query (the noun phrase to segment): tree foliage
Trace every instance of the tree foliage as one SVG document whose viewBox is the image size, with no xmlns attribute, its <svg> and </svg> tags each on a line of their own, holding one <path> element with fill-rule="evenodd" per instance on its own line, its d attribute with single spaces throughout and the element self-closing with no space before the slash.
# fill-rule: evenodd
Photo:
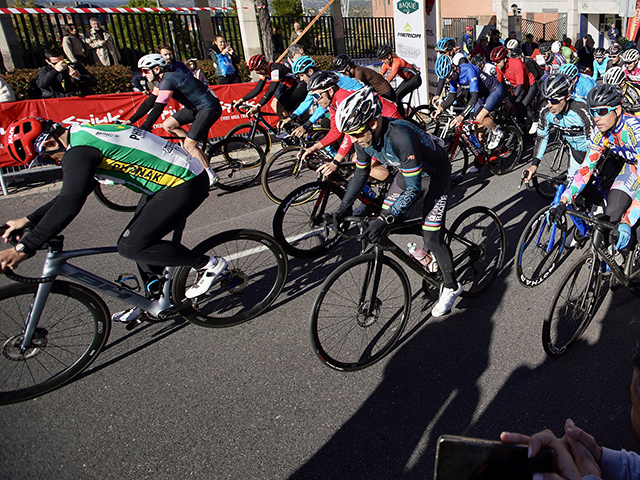
<svg viewBox="0 0 640 480">
<path fill-rule="evenodd" d="M 289 16 L 298 17 L 303 15 L 302 3 L 301 0 L 274 0 L 270 2 L 270 6 L 273 10 L 274 16 Z"/>
<path fill-rule="evenodd" d="M 128 0 L 124 7 L 131 8 L 148 8 L 163 7 L 162 3 L 155 0 Z"/>
</svg>

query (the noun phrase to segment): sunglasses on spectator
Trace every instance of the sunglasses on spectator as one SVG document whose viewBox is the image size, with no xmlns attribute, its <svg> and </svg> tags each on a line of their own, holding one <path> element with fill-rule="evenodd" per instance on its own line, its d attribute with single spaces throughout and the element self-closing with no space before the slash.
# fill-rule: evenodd
<svg viewBox="0 0 640 480">
<path fill-rule="evenodd" d="M 618 107 L 599 107 L 595 108 L 589 108 L 589 113 L 590 111 L 591 116 L 596 117 L 596 116 L 603 117 L 607 115 L 612 111 L 616 109 Z"/>
<path fill-rule="evenodd" d="M 563 99 L 564 101 L 564 97 L 560 97 L 562 98 L 547 98 L 545 99 L 547 103 L 550 103 L 551 105 L 555 105 L 559 104 Z"/>
</svg>

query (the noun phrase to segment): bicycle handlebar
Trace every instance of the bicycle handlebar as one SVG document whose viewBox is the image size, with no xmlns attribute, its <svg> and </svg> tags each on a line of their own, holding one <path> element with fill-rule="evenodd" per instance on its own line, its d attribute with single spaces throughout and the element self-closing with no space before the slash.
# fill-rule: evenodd
<svg viewBox="0 0 640 480">
<path fill-rule="evenodd" d="M 617 229 L 617 224 L 613 223 L 579 211 L 571 209 L 568 209 L 564 211 L 567 214 L 576 217 L 592 226 L 596 226 L 604 228 L 608 230 L 612 230 Z"/>
</svg>

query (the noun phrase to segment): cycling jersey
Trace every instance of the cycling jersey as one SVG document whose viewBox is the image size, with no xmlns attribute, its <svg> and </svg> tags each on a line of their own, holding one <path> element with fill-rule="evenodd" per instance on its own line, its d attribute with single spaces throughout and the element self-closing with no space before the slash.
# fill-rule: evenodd
<svg viewBox="0 0 640 480">
<path fill-rule="evenodd" d="M 358 80 L 363 84 L 372 86 L 376 92 L 380 95 L 386 94 L 392 90 L 392 88 L 388 81 L 380 74 L 374 70 L 370 68 L 359 66 L 357 66 L 352 68 L 354 78 Z"/>
<path fill-rule="evenodd" d="M 492 111 L 501 99 L 503 95 L 503 89 L 501 83 L 495 78 L 478 69 L 478 67 L 470 63 L 458 65 L 460 72 L 456 79 L 449 81 L 449 94 L 443 103 L 441 108 L 446 109 L 453 104 L 459 89 L 467 85 L 471 94 L 466 110 L 461 114 L 466 117 L 473 111 L 481 107 L 485 107 L 488 111 Z"/>
<path fill-rule="evenodd" d="M 496 66 L 492 63 L 488 62 L 486 62 L 483 68 L 484 72 L 489 75 L 497 78 L 497 70 Z"/>
<path fill-rule="evenodd" d="M 297 80 L 289 67 L 282 63 L 273 63 L 269 65 L 267 75 L 259 75 L 259 79 L 254 88 L 240 99 L 243 102 L 255 97 L 263 90 L 269 78 L 270 83 L 268 88 L 258 103 L 258 106 L 262 107 L 274 96 L 278 99 L 284 95 L 288 91 L 297 85 Z"/>
<path fill-rule="evenodd" d="M 623 107 L 624 111 L 633 115 L 640 115 L 640 87 L 635 84 L 628 82 L 624 82 L 624 86 L 622 86 L 622 90 L 624 95 L 623 102 Z"/>
<path fill-rule="evenodd" d="M 594 129 L 591 135 L 585 161 L 576 172 L 569 185 L 562 196 L 563 200 L 570 204 L 588 182 L 599 159 L 607 148 L 613 153 L 623 158 L 626 162 L 610 190 L 621 190 L 631 197 L 632 201 L 631 205 L 623 216 L 621 221 L 631 226 L 635 224 L 640 216 L 640 208 L 637 207 L 640 200 L 640 183 L 637 179 L 637 170 L 640 157 L 640 139 L 637 135 L 640 130 L 640 118 L 623 113 L 614 129 L 602 134 L 598 129 Z"/>
<path fill-rule="evenodd" d="M 630 71 L 628 70 L 626 65 L 625 64 L 624 71 L 628 80 L 637 84 L 640 84 L 640 61 L 634 70 Z"/>
<path fill-rule="evenodd" d="M 337 86 L 342 90 L 352 91 L 350 92 L 356 91 L 364 87 L 362 83 L 354 78 L 349 77 L 345 75 L 338 73 L 339 79 Z M 327 108 L 318 107 L 309 119 L 305 124 L 305 127 L 308 129 L 312 125 L 322 118 L 326 114 Z M 315 101 L 309 93 L 308 97 L 313 102 Z M 300 108 L 293 113 L 301 116 L 297 113 Z"/>
<path fill-rule="evenodd" d="M 546 62 L 544 68 L 545 68 L 545 72 L 540 81 L 544 81 L 549 75 L 558 73 L 561 66 L 567 63 L 563 55 L 559 53 L 553 53 L 550 61 Z"/>
<path fill-rule="evenodd" d="M 496 74 L 498 81 L 502 82 L 504 78 L 510 86 L 515 90 L 518 85 L 522 85 L 527 88 L 536 81 L 533 74 L 526 69 L 524 64 L 520 59 L 514 58 L 509 58 L 506 63 L 504 69 L 496 69 Z"/>
<path fill-rule="evenodd" d="M 611 61 L 606 61 L 606 59 L 603 59 L 602 62 L 598 62 L 598 60 L 594 58 L 593 65 L 593 74 L 592 76 L 593 80 L 598 80 L 599 77 L 603 77 L 605 72 L 608 68 L 608 63 Z"/>
<path fill-rule="evenodd" d="M 596 86 L 596 82 L 592 77 L 585 74 L 579 73 L 576 78 L 575 86 L 572 92 L 572 98 L 585 101 L 588 94 L 590 90 Z"/>
<path fill-rule="evenodd" d="M 569 100 L 566 111 L 555 116 L 550 110 L 547 103 L 540 112 L 536 139 L 533 152 L 533 160 L 532 165 L 537 166 L 543 157 L 546 150 L 551 129 L 553 127 L 557 128 L 562 134 L 572 150 L 572 163 L 570 160 L 569 174 L 573 173 L 583 161 L 589 142 L 589 138 L 594 127 L 587 105 L 583 102 L 573 100 Z"/>
<path fill-rule="evenodd" d="M 394 56 L 391 65 L 383 63 L 380 73 L 381 75 L 385 76 L 386 72 L 390 72 L 386 80 L 391 82 L 396 75 L 405 80 L 409 80 L 420 73 L 416 67 L 399 57 Z"/>
<path fill-rule="evenodd" d="M 452 61 L 454 65 L 459 65 L 465 63 L 469 63 L 467 56 L 461 52 L 455 52 L 452 58 Z"/>
</svg>

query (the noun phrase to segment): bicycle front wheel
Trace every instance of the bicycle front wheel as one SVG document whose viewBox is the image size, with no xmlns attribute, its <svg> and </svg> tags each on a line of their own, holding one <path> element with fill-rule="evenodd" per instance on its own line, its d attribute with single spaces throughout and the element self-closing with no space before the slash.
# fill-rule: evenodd
<svg viewBox="0 0 640 480">
<path fill-rule="evenodd" d="M 562 142 L 551 142 L 548 146 L 538 166 L 536 174 L 533 178 L 533 185 L 536 191 L 542 198 L 550 200 L 554 198 L 558 184 L 559 185 L 566 182 L 569 163 L 569 150 L 563 146 Z"/>
<path fill-rule="evenodd" d="M 400 265 L 394 260 L 388 257 L 383 257 L 377 262 L 374 254 L 370 254 L 351 259 L 336 269 L 323 284 L 313 306 L 310 325 L 311 343 L 314 351 L 320 360 L 326 365 L 337 370 L 354 371 L 367 367 L 380 360 L 391 351 L 403 332 L 410 314 L 411 298 L 410 284 L 406 274 Z"/>
<path fill-rule="evenodd" d="M 24 351 L 20 348 L 27 314 L 30 310 L 38 285 L 11 285 L 0 289 L 0 342 L 2 346 L 2 355 L 0 359 L 0 405 L 23 401 L 42 395 L 62 386 L 89 366 L 98 356 L 108 339 L 111 326 L 108 310 L 102 299 L 85 287 L 64 281 L 55 281 L 35 330 L 31 346 Z"/>
<path fill-rule="evenodd" d="M 455 146 L 455 150 L 453 142 L 449 147 L 448 155 L 451 165 L 451 175 L 452 181 L 459 179 L 466 174 L 469 161 L 469 155 L 467 146 L 460 140 Z"/>
<path fill-rule="evenodd" d="M 299 186 L 309 182 L 315 181 L 318 177 L 314 170 L 321 164 L 316 162 L 302 161 L 297 158 L 301 150 L 299 147 L 288 147 L 273 155 L 266 163 L 262 176 L 262 187 L 269 199 L 279 205 L 284 199 L 288 195 Z"/>
<path fill-rule="evenodd" d="M 562 281 L 557 291 L 549 312 L 543 324 L 542 335 L 543 348 L 549 356 L 556 357 L 561 355 L 580 338 L 593 318 L 602 283 L 602 277 L 599 267 L 599 262 L 595 260 L 593 254 L 589 254 L 580 259 L 567 274 Z"/>
<path fill-rule="evenodd" d="M 250 122 L 246 122 L 232 128 L 224 138 L 228 138 L 234 136 L 243 138 L 251 141 L 260 147 L 263 151 L 265 157 L 269 155 L 272 145 L 271 137 L 269 131 L 264 126 L 257 124 L 252 136 L 251 132 L 254 125 Z"/>
<path fill-rule="evenodd" d="M 543 207 L 529 220 L 518 241 L 515 261 L 518 280 L 524 287 L 535 287 L 545 281 L 557 267 L 560 255 L 564 248 L 567 232 L 554 225 L 547 225 L 546 216 L 549 207 Z"/>
<path fill-rule="evenodd" d="M 330 214 L 337 210 L 344 194 L 343 190 L 330 182 L 314 182 L 299 187 L 289 194 L 277 208 L 273 221 L 273 230 L 274 236 L 280 243 L 288 254 L 296 257 L 311 258 L 323 255 L 339 242 L 340 238 L 334 230 L 325 228 L 324 213 Z"/>
<path fill-rule="evenodd" d="M 286 254 L 278 243 L 270 236 L 260 231 L 243 229 L 224 232 L 208 238 L 193 249 L 208 256 L 223 257 L 227 262 L 227 269 L 221 273 L 219 280 L 207 293 L 193 300 L 193 306 L 181 312 L 183 316 L 196 325 L 207 327 L 227 327 L 247 321 L 261 314 L 274 302 L 284 287 L 288 273 L 288 263 Z M 184 298 L 184 293 L 196 280 L 196 271 L 188 267 L 180 267 L 177 271 L 172 284 L 172 296 L 175 303 L 181 302 Z"/>
<path fill-rule="evenodd" d="M 455 271 L 459 282 L 464 286 L 462 296 L 473 297 L 487 290 L 503 267 L 506 245 L 504 229 L 497 215 L 487 207 L 472 207 L 461 214 L 453 223 L 447 233 L 447 237 L 452 251 Z"/>
<path fill-rule="evenodd" d="M 109 184 L 97 183 L 93 193 L 99 201 L 101 203 L 112 210 L 124 212 L 134 212 L 136 209 L 142 194 L 133 191 L 122 184 Z"/>
<path fill-rule="evenodd" d="M 228 137 L 218 142 L 208 145 L 206 149 L 206 158 L 210 162 L 210 166 L 218 176 L 217 187 L 228 191 L 236 191 L 252 185 L 259 179 L 265 164 L 265 157 L 261 148 L 255 144 L 240 137 Z"/>
<path fill-rule="evenodd" d="M 490 171 L 496 175 L 502 175 L 512 171 L 521 157 L 523 149 L 523 138 L 520 130 L 516 125 L 510 124 L 506 124 L 501 127 L 504 135 L 499 147 L 489 155 L 491 159 L 488 164 Z"/>
</svg>

